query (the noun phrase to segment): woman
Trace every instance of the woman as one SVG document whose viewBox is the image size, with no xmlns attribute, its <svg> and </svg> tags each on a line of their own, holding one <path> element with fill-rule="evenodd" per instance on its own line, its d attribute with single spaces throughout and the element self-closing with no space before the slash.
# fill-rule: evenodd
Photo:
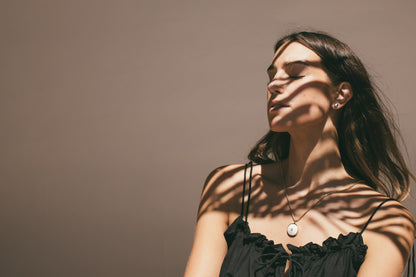
<svg viewBox="0 0 416 277">
<path fill-rule="evenodd" d="M 230 165 L 216 169 L 208 177 L 201 197 L 194 243 L 188 263 L 185 276 L 330 276 L 401 276 L 413 244 L 415 228 L 412 216 L 399 202 L 405 198 L 409 191 L 409 177 L 414 178 L 409 171 L 397 146 L 394 135 L 395 130 L 384 112 L 366 71 L 358 57 L 343 43 L 323 33 L 301 32 L 286 36 L 277 42 L 273 59 L 267 71 L 270 81 L 267 87 L 267 111 L 270 130 L 249 153 L 250 164 L 242 165 Z"/>
</svg>

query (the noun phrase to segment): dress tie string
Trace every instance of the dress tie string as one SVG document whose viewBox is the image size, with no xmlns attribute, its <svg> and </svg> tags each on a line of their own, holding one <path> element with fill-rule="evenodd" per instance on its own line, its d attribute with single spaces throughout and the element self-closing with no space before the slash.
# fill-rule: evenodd
<svg viewBox="0 0 416 277">
<path fill-rule="evenodd" d="M 300 253 L 290 254 L 285 251 L 279 251 L 270 253 L 264 253 L 260 255 L 257 259 L 257 263 L 264 266 L 263 269 L 266 274 L 271 268 L 274 270 L 274 276 L 279 277 L 279 272 L 275 270 L 277 266 L 286 265 L 289 260 L 289 266 L 287 276 L 292 276 L 292 271 L 300 272 L 304 273 L 302 264 L 295 258 L 297 257 L 302 258 L 302 255 Z M 275 247 L 274 250 L 278 250 Z"/>
</svg>

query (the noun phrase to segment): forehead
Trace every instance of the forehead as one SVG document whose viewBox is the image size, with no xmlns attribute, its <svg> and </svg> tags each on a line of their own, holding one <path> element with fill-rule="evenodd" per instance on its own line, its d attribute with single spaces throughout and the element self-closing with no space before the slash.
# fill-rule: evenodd
<svg viewBox="0 0 416 277">
<path fill-rule="evenodd" d="M 300 43 L 296 42 L 290 42 L 290 43 L 282 45 L 276 52 L 274 56 L 272 61 L 272 65 L 277 66 L 290 62 L 300 60 L 319 62 L 321 59 L 317 54 L 310 49 Z"/>
</svg>

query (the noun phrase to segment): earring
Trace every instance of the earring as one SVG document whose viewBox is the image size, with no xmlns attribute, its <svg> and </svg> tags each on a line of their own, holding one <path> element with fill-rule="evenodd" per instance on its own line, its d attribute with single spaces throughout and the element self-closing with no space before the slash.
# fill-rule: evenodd
<svg viewBox="0 0 416 277">
<path fill-rule="evenodd" d="M 335 102 L 334 107 L 336 110 L 339 106 L 339 104 L 337 103 L 336 104 Z"/>
</svg>

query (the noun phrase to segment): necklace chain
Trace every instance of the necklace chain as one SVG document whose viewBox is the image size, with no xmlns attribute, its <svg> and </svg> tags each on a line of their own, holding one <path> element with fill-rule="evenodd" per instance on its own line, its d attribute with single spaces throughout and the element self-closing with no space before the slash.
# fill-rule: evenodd
<svg viewBox="0 0 416 277">
<path fill-rule="evenodd" d="M 316 201 L 297 219 L 295 217 L 287 192 L 287 176 L 284 172 L 282 167 L 280 165 L 281 175 L 283 177 L 284 183 L 284 194 L 287 201 L 293 223 L 289 224 L 287 228 L 287 234 L 291 237 L 293 237 L 297 235 L 299 229 L 296 223 L 300 221 L 303 217 L 317 205 L 325 198 L 335 193 L 340 193 L 349 190 L 353 187 L 359 183 L 359 181 L 357 181 L 352 184 L 346 188 L 341 190 L 337 190 L 325 193 Z"/>
<path fill-rule="evenodd" d="M 289 208 L 293 223 L 297 223 L 298 222 L 311 210 L 317 205 L 325 198 L 335 193 L 340 193 L 346 191 L 347 191 L 353 187 L 358 184 L 358 182 L 354 182 L 354 183 L 347 187 L 347 188 L 340 190 L 329 192 L 323 195 L 309 208 L 297 219 L 295 218 L 293 210 L 291 206 L 287 192 L 287 186 L 285 182 L 284 192 Z"/>
</svg>

